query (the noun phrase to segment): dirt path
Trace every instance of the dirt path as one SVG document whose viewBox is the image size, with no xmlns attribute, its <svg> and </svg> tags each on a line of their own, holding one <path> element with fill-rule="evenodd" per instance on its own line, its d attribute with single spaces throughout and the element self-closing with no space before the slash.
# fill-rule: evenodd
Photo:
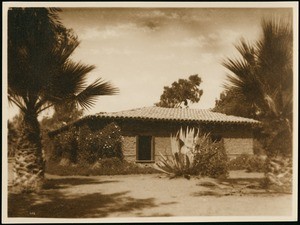
<svg viewBox="0 0 300 225">
<path fill-rule="evenodd" d="M 287 216 L 291 215 L 292 207 L 292 199 L 291 195 L 283 194 L 268 194 L 263 190 L 246 191 L 237 188 L 237 183 L 229 183 L 225 181 L 226 185 L 214 186 L 215 179 L 201 179 L 193 178 L 189 180 L 182 178 L 170 180 L 162 175 L 153 174 L 151 175 L 122 175 L 118 176 L 72 177 L 63 177 L 48 175 L 49 182 L 46 190 L 39 194 L 16 195 L 12 194 L 9 197 L 9 216 L 45 217 L 68 218 L 123 217 L 186 216 Z M 253 183 L 258 177 L 252 174 Z M 238 177 L 234 178 L 234 172 L 231 177 L 236 181 Z"/>
</svg>

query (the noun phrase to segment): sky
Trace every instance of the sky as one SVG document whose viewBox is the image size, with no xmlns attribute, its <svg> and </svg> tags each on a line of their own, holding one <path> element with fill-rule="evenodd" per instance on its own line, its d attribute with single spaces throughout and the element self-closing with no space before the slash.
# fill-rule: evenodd
<svg viewBox="0 0 300 225">
<path fill-rule="evenodd" d="M 240 57 L 234 46 L 242 38 L 251 42 L 257 40 L 261 34 L 261 29 L 260 25 L 262 18 L 278 17 L 287 18 L 291 16 L 291 9 L 275 8 L 64 8 L 59 15 L 63 24 L 68 28 L 72 28 L 80 40 L 80 44 L 72 56 L 73 61 L 96 66 L 96 69 L 89 74 L 88 82 L 92 82 L 98 78 L 108 81 L 120 89 L 120 94 L 112 96 L 101 96 L 91 110 L 83 112 L 87 115 L 105 111 L 110 112 L 150 106 L 159 101 L 164 86 L 169 86 L 180 78 L 187 79 L 190 75 L 198 74 L 202 80 L 200 87 L 204 91 L 199 103 L 190 106 L 190 108 L 214 108 L 215 101 L 223 90 L 222 86 L 226 80 L 227 71 L 222 65 L 222 61 L 228 57 Z M 44 115 L 51 115 L 50 110 Z"/>
</svg>

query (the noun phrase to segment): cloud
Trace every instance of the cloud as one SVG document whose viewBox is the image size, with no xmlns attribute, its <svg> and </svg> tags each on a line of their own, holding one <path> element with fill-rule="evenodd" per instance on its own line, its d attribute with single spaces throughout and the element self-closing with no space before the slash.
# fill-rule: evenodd
<svg viewBox="0 0 300 225">
<path fill-rule="evenodd" d="M 170 44 L 171 46 L 176 47 L 180 47 L 197 48 L 201 48 L 205 45 L 206 41 L 204 36 L 198 36 L 196 37 L 185 37 L 184 39 L 173 41 Z"/>
<path fill-rule="evenodd" d="M 158 30 L 161 26 L 159 22 L 157 21 L 148 21 L 144 22 L 140 25 L 144 28 L 147 28 L 142 30 L 147 32 L 148 30 L 153 31 L 154 31 Z"/>
<path fill-rule="evenodd" d="M 111 47 L 101 47 L 99 50 L 99 52 L 101 52 L 106 55 L 125 55 L 127 56 L 135 54 L 139 51 L 135 50 L 125 47 L 121 48 Z"/>
<path fill-rule="evenodd" d="M 80 39 L 83 40 L 89 40 L 97 38 L 106 39 L 111 38 L 119 36 L 118 35 L 116 30 L 107 28 L 103 30 L 100 30 L 100 29 L 96 27 L 91 27 L 93 28 L 88 28 L 84 30 L 82 34 L 80 34 Z"/>
<path fill-rule="evenodd" d="M 145 9 L 143 10 L 138 12 L 134 12 L 134 16 L 140 19 L 175 19 L 179 18 L 179 14 L 173 10 L 167 9 L 162 10 L 158 9 Z"/>
<path fill-rule="evenodd" d="M 111 25 L 108 25 L 104 27 L 97 27 L 97 26 L 89 28 L 85 28 L 81 34 L 80 33 L 80 38 L 83 40 L 90 40 L 98 38 L 101 39 L 105 39 L 118 38 L 125 35 L 129 34 L 132 31 L 134 31 L 138 29 L 137 25 L 135 23 L 129 22 L 131 23 L 123 23 Z"/>
</svg>

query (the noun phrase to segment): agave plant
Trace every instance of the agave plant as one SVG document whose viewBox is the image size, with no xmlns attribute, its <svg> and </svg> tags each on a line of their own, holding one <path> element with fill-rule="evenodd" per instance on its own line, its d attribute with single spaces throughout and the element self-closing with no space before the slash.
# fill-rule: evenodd
<svg viewBox="0 0 300 225">
<path fill-rule="evenodd" d="M 199 174 L 199 171 L 197 169 L 199 164 L 207 162 L 215 153 L 208 151 L 209 147 L 209 134 L 200 135 L 199 130 L 197 129 L 187 127 L 185 132 L 182 128 L 175 135 L 171 135 L 171 146 L 172 154 L 169 156 L 165 156 L 161 153 L 159 153 L 161 157 L 159 162 L 154 165 L 154 168 L 162 172 L 168 174 L 172 178 L 180 176 L 190 179 L 190 176 Z M 199 152 L 201 147 L 207 150 L 201 159 L 201 161 L 199 157 L 195 157 Z"/>
</svg>

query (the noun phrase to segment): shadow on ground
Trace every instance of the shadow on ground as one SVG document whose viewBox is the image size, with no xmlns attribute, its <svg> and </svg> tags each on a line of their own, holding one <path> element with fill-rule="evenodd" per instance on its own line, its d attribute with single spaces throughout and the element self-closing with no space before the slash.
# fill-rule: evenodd
<svg viewBox="0 0 300 225">
<path fill-rule="evenodd" d="M 262 180 L 263 182 L 263 178 L 228 178 L 224 179 L 219 179 L 213 182 L 209 181 L 200 182 L 197 186 L 202 186 L 203 189 L 201 191 L 193 193 L 192 196 L 198 197 L 201 196 L 214 196 L 219 197 L 231 195 L 240 195 L 238 196 L 246 195 L 269 194 L 266 189 L 264 189 L 261 185 Z"/>
<path fill-rule="evenodd" d="M 54 179 L 47 179 L 44 185 L 44 189 L 59 189 L 66 188 L 72 186 L 82 185 L 95 184 L 96 184 L 115 183 L 120 181 L 114 180 L 108 180 L 100 181 L 95 179 L 89 178 L 58 178 Z"/>
<path fill-rule="evenodd" d="M 260 183 L 262 182 L 264 178 L 225 178 L 227 179 L 222 178 L 224 179 L 219 179 L 219 182 L 226 182 L 231 184 L 232 185 L 239 184 L 256 183 Z"/>
<path fill-rule="evenodd" d="M 120 192 L 111 194 L 93 193 L 84 195 L 68 196 L 59 191 L 67 186 L 74 185 L 96 184 L 100 184 L 104 182 L 119 182 L 117 181 L 106 181 L 100 182 L 92 179 L 70 178 L 58 179 L 49 180 L 46 189 L 37 194 L 33 193 L 26 193 L 18 194 L 10 193 L 8 196 L 8 217 L 31 217 L 54 218 L 84 218 L 107 217 L 113 213 L 124 213 L 158 206 L 154 202 L 154 198 L 138 199 L 127 196 L 127 192 Z"/>
</svg>

